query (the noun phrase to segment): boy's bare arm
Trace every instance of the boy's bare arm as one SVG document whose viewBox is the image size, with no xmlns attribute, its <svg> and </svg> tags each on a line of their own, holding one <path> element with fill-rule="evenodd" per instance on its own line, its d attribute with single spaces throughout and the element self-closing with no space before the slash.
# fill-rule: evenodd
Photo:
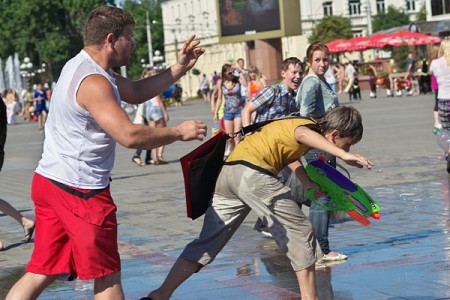
<svg viewBox="0 0 450 300">
<path fill-rule="evenodd" d="M 320 187 L 307 176 L 306 172 L 302 163 L 300 160 L 297 160 L 287 166 L 291 169 L 291 170 L 301 182 L 305 191 L 310 189 L 314 189 L 315 193 L 314 192 L 314 197 L 317 198 L 321 197 L 325 195 L 320 189 Z"/>
<path fill-rule="evenodd" d="M 305 126 L 301 126 L 296 128 L 295 132 L 297 140 L 300 143 L 308 146 L 315 149 L 323 151 L 329 154 L 337 157 L 343 160 L 348 164 L 356 167 L 361 168 L 365 166 L 370 169 L 374 165 L 371 161 L 364 157 L 358 154 L 353 154 L 346 151 L 338 147 L 334 144 L 330 142 L 322 135 L 312 130 Z"/>
</svg>

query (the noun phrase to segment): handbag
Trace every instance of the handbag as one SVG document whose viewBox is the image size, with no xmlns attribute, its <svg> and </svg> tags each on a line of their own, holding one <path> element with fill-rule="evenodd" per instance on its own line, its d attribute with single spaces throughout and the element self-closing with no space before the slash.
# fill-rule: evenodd
<svg viewBox="0 0 450 300">
<path fill-rule="evenodd" d="M 186 155 L 180 158 L 185 186 L 186 203 L 187 211 L 187 216 L 193 220 L 203 215 L 209 206 L 215 189 L 216 181 L 224 163 L 224 155 L 226 146 L 226 142 L 229 137 L 224 131 L 220 131 L 219 133 Z"/>
</svg>

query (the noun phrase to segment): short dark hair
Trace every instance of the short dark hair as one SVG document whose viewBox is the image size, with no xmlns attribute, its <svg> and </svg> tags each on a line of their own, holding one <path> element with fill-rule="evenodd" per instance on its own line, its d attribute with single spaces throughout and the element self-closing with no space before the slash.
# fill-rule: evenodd
<svg viewBox="0 0 450 300">
<path fill-rule="evenodd" d="M 288 70 L 290 64 L 291 65 L 295 65 L 293 66 L 300 65 L 303 70 L 303 66 L 301 60 L 296 57 L 291 57 L 287 58 L 283 61 L 281 66 L 281 70 L 286 71 Z"/>
<path fill-rule="evenodd" d="M 125 27 L 129 25 L 135 26 L 135 22 L 132 16 L 128 13 L 119 8 L 108 6 L 100 6 L 91 11 L 85 23 L 84 34 L 84 45 L 100 45 L 109 33 L 113 33 L 115 38 L 118 39 L 123 32 Z"/>
<path fill-rule="evenodd" d="M 321 128 L 323 133 L 326 133 L 335 129 L 340 131 L 339 136 L 343 138 L 348 137 L 352 138 L 355 143 L 359 142 L 362 138 L 363 134 L 363 127 L 361 114 L 355 108 L 346 106 L 341 106 L 330 110 L 325 113 L 325 115 L 318 119 L 317 122 Z"/>
</svg>

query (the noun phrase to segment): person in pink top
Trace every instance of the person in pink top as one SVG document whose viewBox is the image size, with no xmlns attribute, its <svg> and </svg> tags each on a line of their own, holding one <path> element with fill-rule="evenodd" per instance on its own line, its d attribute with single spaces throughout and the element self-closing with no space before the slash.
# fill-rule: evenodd
<svg viewBox="0 0 450 300">
<path fill-rule="evenodd" d="M 442 127 L 439 121 L 438 108 L 438 85 L 437 80 L 434 74 L 433 74 L 430 69 L 431 77 L 431 88 L 435 95 L 435 103 L 433 113 L 434 111 L 434 124 L 435 132 L 441 129 Z M 438 58 L 438 53 L 439 49 L 438 48 L 433 50 L 432 55 L 432 61 Z"/>
<path fill-rule="evenodd" d="M 447 38 L 442 40 L 438 55 L 440 57 L 432 61 L 429 69 L 436 78 L 439 87 L 438 92 L 438 108 L 439 120 L 442 127 L 436 135 L 438 145 L 444 150 L 447 163 L 447 171 L 450 175 L 450 39 Z"/>
</svg>

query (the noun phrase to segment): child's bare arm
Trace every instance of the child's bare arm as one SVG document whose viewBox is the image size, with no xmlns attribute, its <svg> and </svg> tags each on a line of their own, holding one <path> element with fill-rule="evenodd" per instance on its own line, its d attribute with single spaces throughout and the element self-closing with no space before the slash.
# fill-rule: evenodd
<svg viewBox="0 0 450 300">
<path fill-rule="evenodd" d="M 295 174 L 302 184 L 305 191 L 310 189 L 314 189 L 315 193 L 314 192 L 314 197 L 317 198 L 321 197 L 325 195 L 325 193 L 321 191 L 319 186 L 310 179 L 307 175 L 303 165 L 301 161 L 297 160 L 292 163 L 288 165 L 288 166 L 294 174 Z"/>
<path fill-rule="evenodd" d="M 354 154 L 347 152 L 330 142 L 322 135 L 312 130 L 305 126 L 301 126 L 296 128 L 295 132 L 297 140 L 300 143 L 308 146 L 315 149 L 323 151 L 329 154 L 337 157 L 343 160 L 348 164 L 356 167 L 361 168 L 365 166 L 370 169 L 374 165 L 371 161 L 364 157 L 358 154 Z"/>
</svg>

